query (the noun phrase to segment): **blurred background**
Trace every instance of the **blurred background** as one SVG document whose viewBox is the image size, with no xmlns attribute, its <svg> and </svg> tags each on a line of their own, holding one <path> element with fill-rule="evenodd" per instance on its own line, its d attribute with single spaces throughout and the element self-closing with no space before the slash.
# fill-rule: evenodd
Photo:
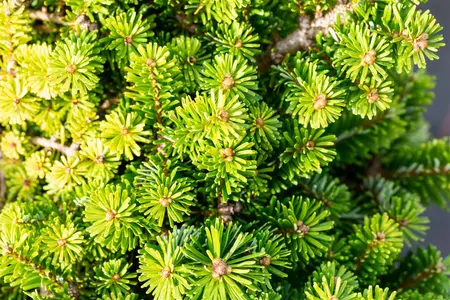
<svg viewBox="0 0 450 300">
<path fill-rule="evenodd" d="M 435 137 L 450 136 L 450 15 L 450 0 L 429 0 L 429 2 L 422 5 L 422 9 L 429 9 L 444 29 L 443 31 L 444 39 L 447 45 L 439 51 L 440 60 L 429 62 L 427 70 L 431 74 L 437 76 L 437 85 L 435 91 L 436 96 L 434 102 L 428 110 L 425 115 L 431 126 L 431 131 Z M 443 210 L 435 206 L 428 208 L 427 214 L 430 219 L 430 229 L 423 244 L 435 244 L 441 251 L 443 256 L 450 254 L 450 213 Z"/>
</svg>

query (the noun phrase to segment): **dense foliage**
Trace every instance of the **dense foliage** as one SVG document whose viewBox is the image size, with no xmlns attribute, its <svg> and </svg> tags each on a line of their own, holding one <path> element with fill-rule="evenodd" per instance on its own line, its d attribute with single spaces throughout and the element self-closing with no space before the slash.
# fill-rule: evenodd
<svg viewBox="0 0 450 300">
<path fill-rule="evenodd" d="M 128 0 L 37 0 L 29 1 L 9 0 L 0 2 L 0 267 L 0 299 L 210 299 L 223 300 L 260 299 L 265 300 L 288 299 L 334 300 L 450 299 L 450 257 L 444 258 L 434 246 L 400 253 L 425 237 L 429 220 L 422 214 L 431 201 L 448 210 L 450 191 L 450 139 L 431 139 L 422 114 L 433 98 L 434 79 L 422 70 L 443 44 L 439 26 L 430 12 L 419 9 L 420 0 L 160 0 L 150 1 Z"/>
</svg>

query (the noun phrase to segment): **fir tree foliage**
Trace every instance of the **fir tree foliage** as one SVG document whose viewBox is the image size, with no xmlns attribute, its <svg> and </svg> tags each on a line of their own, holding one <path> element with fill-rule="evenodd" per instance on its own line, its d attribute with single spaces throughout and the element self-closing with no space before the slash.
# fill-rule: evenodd
<svg viewBox="0 0 450 300">
<path fill-rule="evenodd" d="M 444 44 L 441 29 L 431 12 L 421 10 L 420 0 L 252 0 L 154 0 L 25 1 L 0 0 L 0 299 L 159 299 L 271 300 L 290 299 L 339 300 L 450 299 L 450 259 L 431 245 L 400 256 L 403 249 L 423 240 L 429 226 L 423 211 L 432 202 L 448 210 L 450 191 L 450 151 L 448 138 L 431 139 L 422 113 L 432 101 L 435 79 L 422 70 Z"/>
</svg>

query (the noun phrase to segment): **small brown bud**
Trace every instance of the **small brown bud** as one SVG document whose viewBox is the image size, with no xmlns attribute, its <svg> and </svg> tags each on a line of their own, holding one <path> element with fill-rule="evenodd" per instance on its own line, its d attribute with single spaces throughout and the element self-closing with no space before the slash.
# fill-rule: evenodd
<svg viewBox="0 0 450 300">
<path fill-rule="evenodd" d="M 9 142 L 9 146 L 11 149 L 15 149 L 17 146 L 17 144 L 13 142 L 11 142 L 10 144 Z"/>
<path fill-rule="evenodd" d="M 232 268 L 229 266 L 227 264 L 223 259 L 219 258 L 215 258 L 212 262 L 212 270 L 213 276 L 214 278 L 214 273 L 220 276 L 227 275 L 231 273 L 232 272 Z"/>
<path fill-rule="evenodd" d="M 106 213 L 105 218 L 107 221 L 113 221 L 111 220 L 115 219 L 116 215 L 117 215 L 116 211 L 112 210 L 108 210 Z"/>
<path fill-rule="evenodd" d="M 167 230 L 163 230 L 160 234 L 160 236 L 167 240 L 169 238 L 169 234 Z"/>
<path fill-rule="evenodd" d="M 420 51 L 425 49 L 428 48 L 428 34 L 424 33 L 418 37 L 418 39 L 413 42 L 414 51 L 416 52 L 420 52 Z"/>
<path fill-rule="evenodd" d="M 437 272 L 444 273 L 442 272 L 446 271 L 446 267 L 442 261 L 439 261 L 436 266 L 436 268 L 435 268 Z"/>
<path fill-rule="evenodd" d="M 214 271 L 212 271 L 212 278 L 215 280 L 219 280 L 221 277 L 221 275 L 220 275 Z"/>
<path fill-rule="evenodd" d="M 329 299 L 332 300 L 338 300 L 340 299 L 336 296 L 334 295 Z"/>
<path fill-rule="evenodd" d="M 376 239 L 381 242 L 384 242 L 386 238 L 386 234 L 383 232 L 378 232 L 376 236 Z"/>
<path fill-rule="evenodd" d="M 31 185 L 31 181 L 29 179 L 26 179 L 22 180 L 22 186 L 25 187 L 29 187 Z"/>
<path fill-rule="evenodd" d="M 222 149 L 221 148 L 220 153 L 224 159 L 230 162 L 233 160 L 234 153 L 233 149 L 229 148 L 224 148 L 226 149 Z"/>
<path fill-rule="evenodd" d="M 132 37 L 130 36 L 126 36 L 124 39 L 126 45 L 131 45 L 133 41 Z"/>
<path fill-rule="evenodd" d="M 2 250 L 3 255 L 8 255 L 13 253 L 13 247 L 12 247 L 8 245 L 9 246 L 4 246 Z"/>
<path fill-rule="evenodd" d="M 400 227 L 407 227 L 408 225 L 408 220 L 406 219 L 402 220 L 400 220 L 399 223 Z"/>
<path fill-rule="evenodd" d="M 409 30 L 407 29 L 403 29 L 400 35 L 404 37 L 404 38 L 408 38 L 409 36 Z"/>
<path fill-rule="evenodd" d="M 104 154 L 101 154 L 95 158 L 95 162 L 99 164 L 103 164 L 105 160 L 105 158 Z"/>
<path fill-rule="evenodd" d="M 120 275 L 116 273 L 116 274 L 113 275 L 112 279 L 117 282 L 118 281 L 121 279 Z"/>
<path fill-rule="evenodd" d="M 298 231 L 304 234 L 307 234 L 309 231 L 309 227 L 305 225 L 301 225 L 300 227 L 299 225 Z"/>
<path fill-rule="evenodd" d="M 270 256 L 264 256 L 260 259 L 259 263 L 264 266 L 267 267 L 271 265 L 271 260 Z"/>
<path fill-rule="evenodd" d="M 369 51 L 365 53 L 361 60 L 361 64 L 364 66 L 373 65 L 375 62 L 377 57 L 376 56 L 376 51 L 374 50 L 369 50 Z"/>
<path fill-rule="evenodd" d="M 309 227 L 304 224 L 303 223 L 301 220 L 299 220 L 296 222 L 297 232 L 298 232 L 302 234 L 307 234 L 309 231 Z"/>
<path fill-rule="evenodd" d="M 242 48 L 243 44 L 242 40 L 237 40 L 235 43 L 235 48 L 239 49 Z"/>
<path fill-rule="evenodd" d="M 121 131 L 121 134 L 124 136 L 128 134 L 129 132 L 129 130 L 125 127 L 123 127 Z"/>
<path fill-rule="evenodd" d="M 167 267 L 164 267 L 160 272 L 161 277 L 166 278 L 166 279 L 170 277 L 172 273 L 172 272 L 171 268 Z"/>
<path fill-rule="evenodd" d="M 77 71 L 77 67 L 73 64 L 69 64 L 71 65 L 66 66 L 65 71 L 69 74 L 73 74 Z"/>
<path fill-rule="evenodd" d="M 67 243 L 66 239 L 62 238 L 58 239 L 57 242 L 58 246 L 62 247 L 66 245 Z"/>
<path fill-rule="evenodd" d="M 20 100 L 19 98 L 15 98 L 13 101 L 13 103 L 15 106 L 19 105 L 21 101 Z"/>
<path fill-rule="evenodd" d="M 327 256 L 331 258 L 332 256 L 333 258 L 334 252 L 335 251 L 330 250 L 327 251 Z"/>
<path fill-rule="evenodd" d="M 258 128 L 262 128 L 264 125 L 265 124 L 264 119 L 263 119 L 260 117 L 256 119 L 256 127 Z"/>
<path fill-rule="evenodd" d="M 167 197 L 162 197 L 162 199 L 161 197 L 159 201 L 161 205 L 161 206 L 166 207 L 168 207 L 170 204 L 172 200 L 171 198 Z"/>
<path fill-rule="evenodd" d="M 226 73 L 222 82 L 222 88 L 226 90 L 227 90 L 231 89 L 234 85 L 234 80 L 230 72 Z"/>
<path fill-rule="evenodd" d="M 197 58 L 194 56 L 190 56 L 189 58 L 189 62 L 193 64 L 197 62 Z"/>
<path fill-rule="evenodd" d="M 147 67 L 151 68 L 156 67 L 157 64 L 156 63 L 152 58 L 148 58 L 146 61 Z"/>
<path fill-rule="evenodd" d="M 374 103 L 378 101 L 379 100 L 379 96 L 378 91 L 377 89 L 371 89 L 371 90 L 367 96 L 367 101 L 370 103 Z"/>
<path fill-rule="evenodd" d="M 219 120 L 223 121 L 224 122 L 228 122 L 230 118 L 230 117 L 229 113 L 224 109 L 222 108 L 220 108 L 218 116 Z"/>
<path fill-rule="evenodd" d="M 316 110 L 320 110 L 324 108 L 327 104 L 327 96 L 324 94 L 319 94 L 314 100 L 314 109 Z"/>
<path fill-rule="evenodd" d="M 315 148 L 315 144 L 314 141 L 311 140 L 307 142 L 306 145 L 306 146 L 308 150 L 312 150 Z"/>
<path fill-rule="evenodd" d="M 222 214 L 224 215 L 220 215 L 221 220 L 225 223 L 227 223 L 225 224 L 229 223 L 233 221 L 233 217 L 231 215 L 227 214 Z"/>
</svg>

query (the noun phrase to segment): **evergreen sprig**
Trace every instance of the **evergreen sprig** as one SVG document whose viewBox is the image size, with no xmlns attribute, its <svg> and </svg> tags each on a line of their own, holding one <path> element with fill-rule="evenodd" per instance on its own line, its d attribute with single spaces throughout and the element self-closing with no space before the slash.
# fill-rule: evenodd
<svg viewBox="0 0 450 300">
<path fill-rule="evenodd" d="M 162 226 L 163 222 L 168 219 L 170 226 L 173 227 L 175 222 L 182 222 L 190 213 L 190 206 L 194 205 L 194 196 L 192 192 L 192 180 L 182 176 L 176 167 L 170 172 L 157 166 L 144 165 L 139 171 L 139 175 L 135 178 L 139 194 L 140 209 L 151 219 L 156 219 L 158 222 L 158 226 Z"/>
<path fill-rule="evenodd" d="M 52 79 L 54 84 L 60 86 L 59 93 L 62 93 L 70 91 L 72 95 L 80 94 L 86 94 L 95 87 L 99 80 L 98 74 L 103 70 L 104 57 L 98 55 L 100 52 L 100 48 L 96 39 L 97 37 L 95 32 L 80 31 L 78 36 L 73 33 L 68 37 L 62 41 L 58 43 L 52 54 L 52 59 L 49 65 L 50 70 L 49 75 Z"/>
<path fill-rule="evenodd" d="M 284 234 L 285 240 L 291 249 L 292 259 L 295 261 L 301 261 L 305 263 L 309 263 L 310 259 L 323 256 L 330 246 L 333 238 L 324 232 L 333 228 L 334 222 L 325 220 L 330 215 L 328 211 L 323 209 L 321 203 L 307 198 L 298 197 L 294 197 L 281 202 L 276 200 L 276 198 L 272 198 L 269 208 L 265 212 L 270 222 Z"/>
</svg>

